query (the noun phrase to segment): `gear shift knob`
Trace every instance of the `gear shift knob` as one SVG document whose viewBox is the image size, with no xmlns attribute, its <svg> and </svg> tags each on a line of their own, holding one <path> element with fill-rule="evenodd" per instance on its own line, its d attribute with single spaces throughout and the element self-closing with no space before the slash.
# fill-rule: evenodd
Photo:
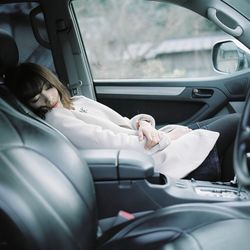
<svg viewBox="0 0 250 250">
<path fill-rule="evenodd" d="M 230 184 L 233 186 L 237 186 L 238 184 L 237 178 L 238 177 L 234 176 L 234 179 L 230 181 Z"/>
</svg>

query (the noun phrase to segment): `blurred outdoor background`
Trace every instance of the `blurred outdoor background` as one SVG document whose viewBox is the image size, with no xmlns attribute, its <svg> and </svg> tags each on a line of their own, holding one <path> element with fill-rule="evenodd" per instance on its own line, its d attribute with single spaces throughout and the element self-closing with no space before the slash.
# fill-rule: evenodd
<svg viewBox="0 0 250 250">
<path fill-rule="evenodd" d="M 140 0 L 80 0 L 72 2 L 79 20 L 79 24 L 91 67 L 92 73 L 95 79 L 133 79 L 181 77 L 192 77 L 211 76 L 217 74 L 212 68 L 211 57 L 211 50 L 214 43 L 228 37 L 225 33 L 221 32 L 215 25 L 206 19 L 190 11 L 175 5 L 152 1 Z"/>
</svg>

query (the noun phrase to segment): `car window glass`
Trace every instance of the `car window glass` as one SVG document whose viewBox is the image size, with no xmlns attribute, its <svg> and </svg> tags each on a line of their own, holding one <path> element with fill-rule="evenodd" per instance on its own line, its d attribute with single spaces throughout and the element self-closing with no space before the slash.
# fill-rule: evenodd
<svg viewBox="0 0 250 250">
<path fill-rule="evenodd" d="M 225 33 L 218 29 L 213 23 L 193 12 L 175 5 L 152 1 L 134 0 L 81 0 L 72 2 L 76 14 L 92 72 L 94 79 L 143 79 L 182 78 L 205 77 L 219 74 L 212 67 L 211 51 L 214 43 L 229 37 Z"/>
</svg>

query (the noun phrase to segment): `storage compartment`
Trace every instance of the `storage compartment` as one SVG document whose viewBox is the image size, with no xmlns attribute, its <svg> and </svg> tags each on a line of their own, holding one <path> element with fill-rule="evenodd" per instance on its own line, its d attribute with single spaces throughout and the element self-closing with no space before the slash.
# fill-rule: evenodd
<svg viewBox="0 0 250 250">
<path fill-rule="evenodd" d="M 170 178 L 155 172 L 152 158 L 147 155 L 133 151 L 125 150 L 81 150 L 82 159 L 87 161 L 94 179 L 99 215 L 99 219 L 116 216 L 121 209 L 133 213 L 154 210 L 176 204 L 194 202 L 217 202 L 239 200 L 249 200 L 249 193 L 243 189 L 239 194 L 236 185 L 231 183 L 213 182 Z"/>
<path fill-rule="evenodd" d="M 146 179 L 154 175 L 154 166 L 153 159 L 149 156 L 145 154 L 133 151 L 127 150 L 103 150 L 81 150 L 80 153 L 83 159 L 86 160 L 90 168 L 94 181 L 107 180 L 127 180 L 142 179 Z"/>
</svg>

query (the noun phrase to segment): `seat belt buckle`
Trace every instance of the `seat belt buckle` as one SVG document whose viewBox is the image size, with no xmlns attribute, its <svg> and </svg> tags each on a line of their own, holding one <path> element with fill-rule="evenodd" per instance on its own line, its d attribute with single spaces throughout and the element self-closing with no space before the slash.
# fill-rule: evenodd
<svg viewBox="0 0 250 250">
<path fill-rule="evenodd" d="M 120 210 L 118 213 L 118 214 L 115 219 L 112 226 L 116 226 L 122 223 L 126 222 L 135 218 L 136 217 L 132 214 L 126 211 Z"/>
<path fill-rule="evenodd" d="M 118 216 L 126 220 L 131 220 L 135 218 L 136 217 L 132 214 L 126 211 L 122 210 L 120 210 L 118 214 Z"/>
<path fill-rule="evenodd" d="M 67 84 L 68 89 L 69 89 L 72 96 L 77 95 L 79 91 L 79 87 L 82 85 L 82 81 L 79 80 L 77 83 Z"/>
</svg>

